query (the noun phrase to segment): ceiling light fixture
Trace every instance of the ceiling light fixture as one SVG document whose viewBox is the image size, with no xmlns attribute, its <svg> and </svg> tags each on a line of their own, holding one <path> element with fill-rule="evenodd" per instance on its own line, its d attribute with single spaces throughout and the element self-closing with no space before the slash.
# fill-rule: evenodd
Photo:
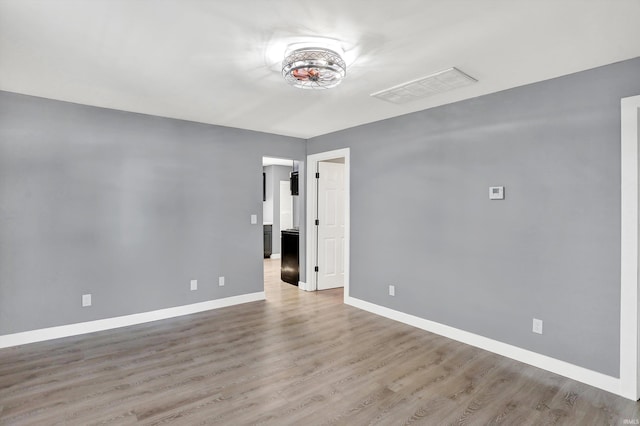
<svg viewBox="0 0 640 426">
<path fill-rule="evenodd" d="M 327 89 L 332 88 L 338 85 L 346 75 L 346 64 L 340 53 L 333 49 L 315 46 L 308 46 L 302 47 L 294 45 L 289 47 L 282 64 L 282 75 L 287 82 L 295 87 L 306 89 Z"/>
</svg>

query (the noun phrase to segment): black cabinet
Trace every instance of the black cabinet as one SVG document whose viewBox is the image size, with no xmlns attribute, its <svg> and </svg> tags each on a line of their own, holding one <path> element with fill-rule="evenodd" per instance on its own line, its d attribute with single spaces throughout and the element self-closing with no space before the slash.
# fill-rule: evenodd
<svg viewBox="0 0 640 426">
<path fill-rule="evenodd" d="M 268 258 L 271 256 L 272 252 L 272 225 L 263 225 L 264 229 L 264 258 Z"/>
<path fill-rule="evenodd" d="M 290 229 L 281 231 L 281 280 L 291 284 L 298 285 L 299 279 L 299 229 Z"/>
</svg>

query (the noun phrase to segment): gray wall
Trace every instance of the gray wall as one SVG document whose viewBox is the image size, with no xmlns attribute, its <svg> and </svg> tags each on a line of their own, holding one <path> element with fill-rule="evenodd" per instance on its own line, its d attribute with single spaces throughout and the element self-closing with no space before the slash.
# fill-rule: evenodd
<svg viewBox="0 0 640 426">
<path fill-rule="evenodd" d="M 305 142 L 299 139 L 123 112 L 0 92 L 0 335 L 171 307 L 263 290 L 262 245 L 262 155 L 305 160 Z M 82 293 L 93 293 L 93 307 L 80 308 Z M 199 291 L 189 292 L 189 279 L 199 280 Z M 226 276 L 226 286 L 219 288 L 217 282 L 220 275 Z M 259 216 L 258 225 L 250 225 L 251 213 Z"/>
<path fill-rule="evenodd" d="M 307 154 L 351 147 L 351 296 L 444 324 L 619 377 L 620 290 L 620 98 L 640 94 L 640 58 L 444 106 L 311 139 L 307 145 Z M 504 184 L 507 198 L 503 201 L 489 201 L 487 188 Z M 532 334 L 532 317 L 544 320 L 544 335 Z M 396 297 L 388 297 L 388 284 L 396 285 Z"/>
</svg>

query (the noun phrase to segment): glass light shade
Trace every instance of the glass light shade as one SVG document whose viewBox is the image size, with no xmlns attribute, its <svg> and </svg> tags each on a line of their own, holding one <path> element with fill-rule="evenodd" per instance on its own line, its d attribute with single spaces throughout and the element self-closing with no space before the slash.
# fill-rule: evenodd
<svg viewBox="0 0 640 426">
<path fill-rule="evenodd" d="M 328 89 L 337 86 L 346 75 L 346 64 L 342 57 L 336 52 L 330 49 L 319 47 L 307 47 L 293 50 L 284 58 L 282 65 L 282 72 L 283 76 L 287 82 L 295 87 L 306 89 Z"/>
</svg>

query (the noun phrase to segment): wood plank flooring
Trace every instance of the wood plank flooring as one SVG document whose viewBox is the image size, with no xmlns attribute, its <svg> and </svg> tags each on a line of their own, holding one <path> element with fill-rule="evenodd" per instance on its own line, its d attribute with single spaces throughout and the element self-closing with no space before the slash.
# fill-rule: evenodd
<svg viewBox="0 0 640 426">
<path fill-rule="evenodd" d="M 265 260 L 266 300 L 147 324 L 0 350 L 0 425 L 57 425 L 132 424 L 225 425 L 499 425 L 613 425 L 634 424 L 640 417 L 640 405 L 572 380 L 344 305 L 341 288 L 309 294 L 279 280 L 279 260 Z"/>
</svg>

